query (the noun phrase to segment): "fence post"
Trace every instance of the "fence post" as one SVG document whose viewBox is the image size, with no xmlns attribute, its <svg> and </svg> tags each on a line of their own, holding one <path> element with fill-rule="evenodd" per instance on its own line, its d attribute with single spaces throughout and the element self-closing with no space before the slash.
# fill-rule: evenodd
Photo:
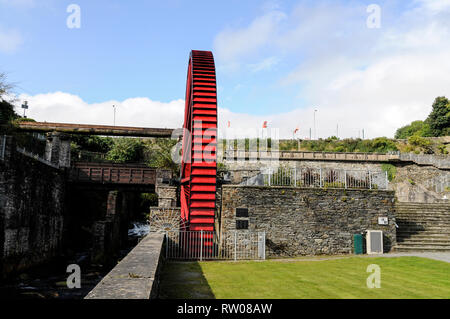
<svg viewBox="0 0 450 319">
<path fill-rule="evenodd" d="M 165 245 L 166 243 L 165 256 L 167 260 L 168 257 L 168 247 L 169 243 L 168 238 L 168 233 L 166 230 L 165 235 Z"/>
<path fill-rule="evenodd" d="M 372 180 L 370 171 L 368 171 L 369 181 L 369 189 L 372 189 Z"/>
<path fill-rule="evenodd" d="M 296 187 L 297 186 L 296 181 L 297 177 L 296 166 L 294 169 L 294 187 Z"/>
<path fill-rule="evenodd" d="M 235 231 L 234 236 L 234 261 L 238 260 L 237 259 L 237 231 Z"/>
<path fill-rule="evenodd" d="M 319 181 L 319 185 L 321 188 L 323 184 L 322 183 L 322 168 L 320 168 L 320 174 Z"/>
<path fill-rule="evenodd" d="M 203 244 L 203 230 L 201 230 L 200 233 L 200 238 L 201 236 L 200 241 L 200 261 L 202 261 Z"/>
<path fill-rule="evenodd" d="M 271 168 L 269 167 L 268 182 L 269 186 L 271 186 Z"/>
<path fill-rule="evenodd" d="M 263 258 L 261 259 L 265 260 L 266 259 L 265 256 L 265 231 L 263 231 L 262 238 L 262 248 Z"/>
<path fill-rule="evenodd" d="M 344 174 L 344 178 L 345 186 L 345 190 L 347 187 L 347 172 L 345 169 Z"/>
</svg>

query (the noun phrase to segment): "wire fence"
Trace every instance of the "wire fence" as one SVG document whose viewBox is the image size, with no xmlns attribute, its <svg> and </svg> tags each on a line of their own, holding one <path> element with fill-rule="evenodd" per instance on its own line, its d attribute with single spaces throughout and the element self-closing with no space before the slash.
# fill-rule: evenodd
<svg viewBox="0 0 450 319">
<path fill-rule="evenodd" d="M 264 186 L 285 186 L 300 187 L 323 188 L 343 188 L 376 189 L 388 190 L 388 179 L 387 172 L 383 171 L 348 170 L 321 168 L 280 168 L 276 169 L 268 168 L 262 175 L 262 181 L 259 179 Z M 248 179 L 247 185 L 252 182 Z"/>
<path fill-rule="evenodd" d="M 243 232 L 239 231 L 231 232 L 223 232 L 219 238 L 216 232 L 200 231 L 169 231 L 165 233 L 165 255 L 167 259 L 184 260 L 246 260 L 265 259 L 265 232 Z"/>
</svg>

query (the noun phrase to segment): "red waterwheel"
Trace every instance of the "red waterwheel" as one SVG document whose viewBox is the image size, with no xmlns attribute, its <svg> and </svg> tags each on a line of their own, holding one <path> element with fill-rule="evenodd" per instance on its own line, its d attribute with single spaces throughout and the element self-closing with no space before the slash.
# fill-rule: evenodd
<svg viewBox="0 0 450 319">
<path fill-rule="evenodd" d="M 181 218 L 187 222 L 191 231 L 214 231 L 216 179 L 217 115 L 217 100 L 215 66 L 212 51 L 197 51 L 193 50 L 190 55 L 188 69 L 185 108 L 184 129 L 182 149 L 181 178 Z M 206 239 L 205 245 L 209 246 L 212 242 Z"/>
</svg>

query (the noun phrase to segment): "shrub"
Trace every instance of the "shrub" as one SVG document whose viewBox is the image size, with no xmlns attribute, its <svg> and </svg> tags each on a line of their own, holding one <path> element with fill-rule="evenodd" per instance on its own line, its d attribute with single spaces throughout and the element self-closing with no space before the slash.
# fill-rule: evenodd
<svg viewBox="0 0 450 319">
<path fill-rule="evenodd" d="M 390 182 L 394 180 L 396 175 L 396 167 L 394 165 L 390 164 L 382 164 L 381 167 L 383 171 L 387 172 L 388 179 Z"/>
</svg>

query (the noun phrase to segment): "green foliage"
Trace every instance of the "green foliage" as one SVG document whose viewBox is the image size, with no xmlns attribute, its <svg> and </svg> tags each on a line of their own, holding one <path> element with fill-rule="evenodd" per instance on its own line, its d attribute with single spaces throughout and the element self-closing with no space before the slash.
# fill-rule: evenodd
<svg viewBox="0 0 450 319">
<path fill-rule="evenodd" d="M 383 171 L 387 172 L 388 179 L 390 182 L 394 180 L 396 175 L 396 173 L 397 171 L 395 166 L 391 164 L 383 164 L 382 163 L 381 168 Z"/>
<path fill-rule="evenodd" d="M 173 148 L 177 143 L 177 141 L 173 139 L 160 139 L 154 139 L 146 141 L 145 146 L 147 162 L 151 167 L 163 168 L 172 170 L 172 171 L 176 177 L 179 174 L 180 166 L 172 160 L 176 155 L 181 156 L 181 154 L 173 154 Z"/>
<path fill-rule="evenodd" d="M 437 97 L 433 103 L 431 112 L 425 121 L 414 121 L 410 124 L 400 128 L 396 131 L 395 138 L 400 139 L 405 139 L 413 135 L 423 137 L 434 137 L 441 136 L 450 135 L 450 104 L 449 100 L 445 97 Z"/>
<path fill-rule="evenodd" d="M 396 131 L 395 138 L 398 139 L 406 139 L 411 136 L 413 135 L 424 136 L 432 136 L 432 135 L 429 124 L 424 122 L 425 121 L 417 120 L 419 121 L 414 121 L 410 124 L 400 128 Z"/>
<path fill-rule="evenodd" d="M 301 149 L 310 151 L 327 152 L 345 152 L 386 153 L 389 151 L 397 151 L 398 149 L 395 142 L 391 139 L 384 137 L 379 137 L 371 140 L 353 139 L 347 139 L 339 140 L 335 137 L 331 137 L 331 138 L 315 140 L 315 141 L 310 140 L 306 140 L 301 142 Z"/>
<path fill-rule="evenodd" d="M 30 122 L 35 122 L 37 121 L 31 118 L 23 117 L 19 117 L 15 119 L 14 122 L 15 123 Z"/>
<path fill-rule="evenodd" d="M 432 108 L 431 112 L 426 120 L 428 122 L 432 136 L 442 136 L 450 133 L 450 104 L 449 100 L 445 97 L 437 97 L 434 102 Z"/>
<path fill-rule="evenodd" d="M 438 150 L 440 154 L 444 154 L 445 155 L 449 153 L 446 147 L 446 145 L 441 143 L 441 144 L 438 145 Z"/>
<path fill-rule="evenodd" d="M 5 125 L 18 118 L 18 116 L 15 112 L 14 110 L 14 106 L 10 103 L 6 101 L 0 99 L 0 125 Z"/>
<path fill-rule="evenodd" d="M 78 135 L 74 134 L 71 136 L 72 146 L 76 149 L 92 152 L 106 153 L 111 150 L 111 149 L 114 144 L 114 139 L 110 137 L 103 137 L 92 135 L 94 136 L 84 135 Z"/>
<path fill-rule="evenodd" d="M 409 146 L 406 151 L 412 151 L 416 153 L 420 153 L 422 152 L 426 154 L 433 154 L 434 152 L 432 146 L 431 140 L 415 135 L 408 137 L 408 142 Z"/>
<path fill-rule="evenodd" d="M 144 144 L 141 139 L 133 138 L 118 138 L 114 139 L 114 143 L 112 147 L 108 152 L 106 158 L 110 161 L 117 163 L 125 163 L 142 162 L 144 158 Z"/>
</svg>

